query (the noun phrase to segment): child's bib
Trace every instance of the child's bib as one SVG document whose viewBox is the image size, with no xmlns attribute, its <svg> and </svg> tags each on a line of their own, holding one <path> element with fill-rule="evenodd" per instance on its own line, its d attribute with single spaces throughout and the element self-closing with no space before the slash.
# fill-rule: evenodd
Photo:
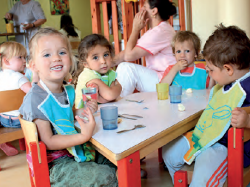
<svg viewBox="0 0 250 187">
<path fill-rule="evenodd" d="M 215 143 L 222 138 L 227 131 L 230 126 L 231 118 L 231 111 L 236 107 L 241 107 L 246 97 L 246 93 L 242 88 L 238 80 L 228 91 L 224 91 L 223 87 L 218 85 L 214 86 L 210 93 L 210 100 L 206 108 L 202 114 L 191 136 L 189 132 L 185 135 L 189 142 L 191 147 L 184 157 L 184 161 L 188 164 L 191 164 L 197 155 Z"/>
<path fill-rule="evenodd" d="M 75 94 L 73 86 L 70 85 L 64 86 L 67 96 L 69 103 L 68 105 L 63 105 L 57 101 L 55 97 L 41 80 L 40 81 L 40 82 L 46 91 L 47 91 L 48 95 L 44 101 L 38 106 L 38 108 L 49 120 L 53 126 L 56 130 L 58 134 L 65 135 L 70 135 L 79 133 L 75 130 L 74 125 L 74 118 L 72 109 L 74 101 L 74 96 Z M 74 157 L 77 162 L 92 161 L 96 160 L 95 159 L 95 152 L 94 148 L 92 148 L 88 142 L 87 142 L 82 145 L 77 145 L 73 147 L 67 148 L 67 149 Z"/>
</svg>

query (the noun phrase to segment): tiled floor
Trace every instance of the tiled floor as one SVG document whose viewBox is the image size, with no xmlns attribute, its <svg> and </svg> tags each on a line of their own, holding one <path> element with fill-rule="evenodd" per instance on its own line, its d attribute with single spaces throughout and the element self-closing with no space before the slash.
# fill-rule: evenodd
<svg viewBox="0 0 250 187">
<path fill-rule="evenodd" d="M 21 151 L 18 155 L 10 157 L 7 157 L 0 149 L 0 166 L 2 169 L 0 172 L 0 186 L 3 187 L 30 187 L 29 175 L 28 174 L 28 168 L 26 160 L 25 152 Z M 148 178 L 146 179 L 142 179 L 142 187 L 173 187 L 172 183 L 169 176 L 168 172 L 163 170 L 163 166 L 158 164 L 157 150 L 146 157 L 146 159 L 141 163 L 141 167 L 146 169 L 148 173 Z M 19 147 L 18 145 L 18 141 L 16 141 L 12 144 L 16 146 L 14 147 Z"/>
</svg>

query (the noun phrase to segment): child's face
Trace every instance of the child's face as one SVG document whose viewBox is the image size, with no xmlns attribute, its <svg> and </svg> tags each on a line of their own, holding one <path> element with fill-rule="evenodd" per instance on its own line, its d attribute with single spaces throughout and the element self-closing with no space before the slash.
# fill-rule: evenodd
<svg viewBox="0 0 250 187">
<path fill-rule="evenodd" d="M 7 68 L 17 72 L 23 72 L 26 66 L 26 61 L 25 56 L 15 56 L 9 59 L 9 60 L 7 59 L 9 63 L 8 62 Z"/>
<path fill-rule="evenodd" d="M 218 84 L 222 86 L 225 85 L 229 84 L 231 82 L 230 77 L 227 71 L 224 67 L 221 69 L 218 67 L 214 65 L 210 62 L 207 59 L 206 61 L 206 69 L 208 72 L 210 77 L 212 77 L 212 79 L 216 81 Z"/>
<path fill-rule="evenodd" d="M 111 67 L 112 59 L 110 52 L 108 48 L 100 45 L 98 45 L 94 47 L 89 51 L 88 56 L 86 60 L 87 62 L 84 66 L 95 71 L 101 73 L 99 74 L 104 74 L 108 72 L 108 71 Z"/>
<path fill-rule="evenodd" d="M 189 40 L 182 42 L 178 42 L 178 40 L 175 44 L 175 57 L 178 63 L 178 61 L 187 61 L 188 65 L 188 67 L 192 67 L 194 65 L 195 57 L 197 57 L 194 46 L 193 47 L 193 42 Z"/>
<path fill-rule="evenodd" d="M 67 74 L 69 71 L 71 64 L 70 54 L 69 53 L 66 41 L 60 36 L 55 34 L 50 34 L 52 35 L 43 36 L 39 38 L 37 42 L 37 46 L 34 57 L 33 62 L 35 71 L 37 71 L 40 79 L 44 82 L 50 81 L 53 82 L 61 82 Z"/>
</svg>

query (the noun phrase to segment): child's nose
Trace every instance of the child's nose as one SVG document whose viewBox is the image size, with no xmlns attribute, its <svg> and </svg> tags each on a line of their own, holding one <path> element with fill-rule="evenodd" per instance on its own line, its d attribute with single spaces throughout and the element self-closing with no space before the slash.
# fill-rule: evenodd
<svg viewBox="0 0 250 187">
<path fill-rule="evenodd" d="M 106 63 L 106 62 L 105 58 L 102 58 L 101 60 L 101 64 L 102 62 L 103 64 Z"/>
<path fill-rule="evenodd" d="M 57 61 L 61 61 L 61 59 L 60 55 L 54 55 L 53 57 L 53 61 L 56 62 Z"/>
</svg>

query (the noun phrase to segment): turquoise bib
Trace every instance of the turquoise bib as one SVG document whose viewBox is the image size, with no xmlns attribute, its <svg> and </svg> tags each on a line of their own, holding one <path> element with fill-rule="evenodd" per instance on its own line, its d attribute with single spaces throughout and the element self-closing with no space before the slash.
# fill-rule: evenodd
<svg viewBox="0 0 250 187">
<path fill-rule="evenodd" d="M 72 85 L 68 85 L 64 86 L 67 95 L 67 99 L 69 104 L 64 105 L 58 102 L 58 101 L 55 97 L 42 81 L 40 79 L 40 82 L 44 89 L 47 91 L 48 95 L 44 101 L 38 106 L 38 108 L 49 120 L 53 126 L 56 130 L 58 134 L 65 135 L 77 134 L 78 133 L 75 129 L 74 125 L 73 106 L 75 97 L 75 93 L 74 88 Z M 74 157 L 77 162 L 82 162 L 87 161 L 94 160 L 94 155 L 93 151 L 90 151 L 89 147 L 85 142 L 85 144 L 72 147 L 66 149 L 74 156 Z M 87 146 L 87 149 L 85 149 L 86 147 Z"/>
<path fill-rule="evenodd" d="M 197 68 L 194 64 L 194 68 L 192 74 L 181 74 L 179 71 L 176 75 L 173 80 L 172 85 L 181 85 L 183 89 L 187 89 L 190 88 L 198 90 L 205 89 L 206 89 L 206 85 L 207 75 L 206 70 L 199 68 Z"/>
</svg>

